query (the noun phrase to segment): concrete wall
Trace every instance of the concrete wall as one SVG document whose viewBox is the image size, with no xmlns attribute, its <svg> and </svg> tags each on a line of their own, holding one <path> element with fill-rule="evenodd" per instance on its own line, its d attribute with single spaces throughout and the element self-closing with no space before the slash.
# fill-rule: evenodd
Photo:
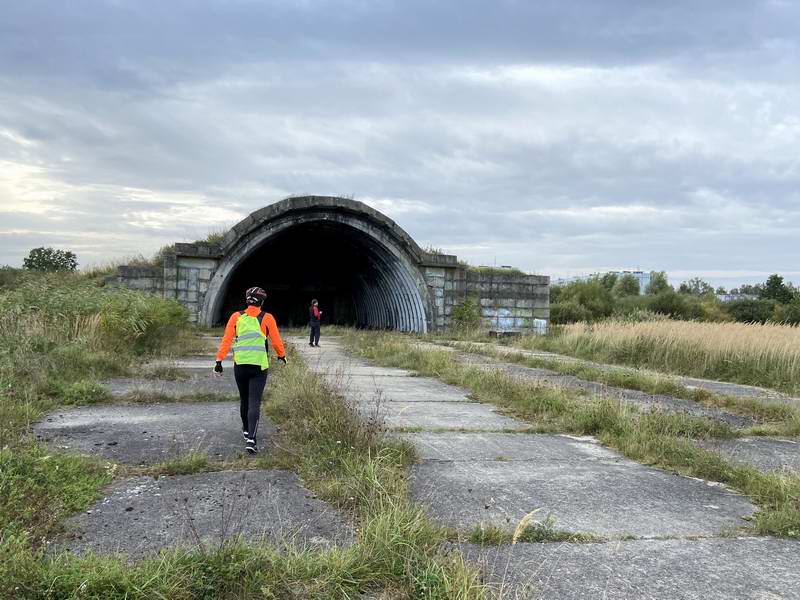
<svg viewBox="0 0 800 600">
<path fill-rule="evenodd" d="M 432 298 L 433 312 L 429 320 L 432 330 L 442 330 L 450 327 L 453 308 L 472 297 L 478 305 L 485 326 L 496 331 L 546 331 L 549 320 L 549 276 L 523 275 L 498 271 L 482 272 L 458 265 L 456 257 L 445 255 L 427 255 L 425 262 L 421 267 Z M 214 249 L 204 245 L 179 244 L 181 254 L 166 257 L 163 268 L 121 266 L 114 281 L 127 287 L 178 300 L 189 309 L 191 321 L 196 322 L 204 304 L 209 285 L 220 260 Z"/>
<path fill-rule="evenodd" d="M 231 230 L 221 244 L 198 243 L 176 244 L 174 254 L 165 256 L 163 267 L 122 266 L 112 280 L 121 285 L 177 300 L 189 309 L 192 321 L 209 325 L 209 308 L 219 296 L 219 282 L 231 269 L 235 269 L 249 239 L 260 236 L 259 240 L 279 224 L 284 227 L 310 219 L 323 218 L 330 221 L 347 218 L 353 226 L 358 226 L 381 248 L 393 244 L 403 266 L 408 275 L 396 274 L 398 298 L 409 293 L 399 285 L 415 286 L 424 300 L 424 319 L 428 330 L 443 330 L 450 326 L 453 309 L 470 297 L 478 304 L 484 325 L 495 331 L 546 331 L 549 320 L 549 276 L 527 275 L 496 269 L 484 271 L 463 267 L 455 256 L 423 252 L 394 222 L 372 209 L 352 200 L 324 197 L 305 197 L 286 200 L 255 212 Z"/>
<path fill-rule="evenodd" d="M 430 264 L 423 267 L 426 279 L 431 290 L 436 312 L 434 317 L 435 329 L 440 330 L 450 326 L 453 309 L 471 297 L 478 306 L 485 326 L 495 331 L 546 331 L 549 320 L 549 277 L 537 275 L 524 275 L 496 270 L 484 272 L 457 265 Z"/>
</svg>

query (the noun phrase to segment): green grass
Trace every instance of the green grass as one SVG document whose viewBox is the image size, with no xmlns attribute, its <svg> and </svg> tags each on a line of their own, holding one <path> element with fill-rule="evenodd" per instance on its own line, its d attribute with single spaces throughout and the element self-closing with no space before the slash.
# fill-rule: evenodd
<svg viewBox="0 0 800 600">
<path fill-rule="evenodd" d="M 62 519 L 71 513 L 85 509 L 94 499 L 99 488 L 112 480 L 113 472 L 111 465 L 89 457 L 62 454 L 50 451 L 40 444 L 26 444 L 0 450 L 0 529 L 4 536 L 21 535 L 35 545 L 39 545 L 57 529 Z"/>
<path fill-rule="evenodd" d="M 600 441 L 636 461 L 678 472 L 685 475 L 721 482 L 750 497 L 761 508 L 753 520 L 752 528 L 755 533 L 800 538 L 800 472 L 762 473 L 749 466 L 731 463 L 716 453 L 701 449 L 692 440 L 735 437 L 736 433 L 723 424 L 706 419 L 654 411 L 643 412 L 628 404 L 607 398 L 597 398 L 514 378 L 501 371 L 488 371 L 457 363 L 450 352 L 423 349 L 414 344 L 413 338 L 399 334 L 368 334 L 350 331 L 341 338 L 351 350 L 380 364 L 408 369 L 469 389 L 477 400 L 499 406 L 507 413 L 527 420 L 538 430 L 596 436 Z"/>
<path fill-rule="evenodd" d="M 319 496 L 351 514 L 356 524 L 356 539 L 351 546 L 320 551 L 300 551 L 293 547 L 248 544 L 233 538 L 221 545 L 168 551 L 155 558 L 129 566 L 123 559 L 91 556 L 81 559 L 65 554 L 50 556 L 32 552 L 23 537 L 9 535 L 0 545 L 9 560 L 0 570 L 0 586 L 14 587 L 19 597 L 44 598 L 303 598 L 354 598 L 364 591 L 391 589 L 394 598 L 482 599 L 487 596 L 476 571 L 466 565 L 458 554 L 444 556 L 438 552 L 446 533 L 430 522 L 422 510 L 407 500 L 406 467 L 415 457 L 407 443 L 384 439 L 382 431 L 373 424 L 362 422 L 350 406 L 304 367 L 295 355 L 288 366 L 274 375 L 264 408 L 281 426 L 273 456 L 256 459 L 258 467 L 279 465 L 299 471 L 305 484 Z M 161 474 L 183 474 L 218 468 L 205 455 L 195 453 L 151 468 Z"/>
<path fill-rule="evenodd" d="M 800 409 L 790 403 L 747 397 L 738 397 L 720 394 L 702 388 L 690 389 L 671 376 L 652 372 L 619 367 L 602 368 L 582 361 L 530 356 L 519 350 L 493 344 L 481 344 L 458 342 L 447 342 L 448 345 L 470 353 L 478 354 L 533 368 L 546 369 L 562 374 L 575 376 L 580 379 L 625 389 L 636 390 L 655 395 L 663 395 L 695 401 L 705 406 L 719 408 L 741 415 L 751 417 L 760 422 L 758 426 L 747 431 L 748 435 L 800 436 Z"/>
<path fill-rule="evenodd" d="M 532 521 L 528 523 L 523 523 L 515 529 L 509 529 L 491 525 L 477 525 L 467 534 L 467 541 L 484 546 L 495 546 L 519 543 L 597 543 L 605 541 L 604 538 L 585 532 L 570 532 L 557 529 L 555 519 L 547 518 L 542 521 Z"/>
</svg>

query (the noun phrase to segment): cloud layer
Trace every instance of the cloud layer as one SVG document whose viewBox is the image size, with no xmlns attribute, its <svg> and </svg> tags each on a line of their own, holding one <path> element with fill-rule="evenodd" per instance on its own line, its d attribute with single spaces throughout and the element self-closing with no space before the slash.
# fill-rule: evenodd
<svg viewBox="0 0 800 600">
<path fill-rule="evenodd" d="M 140 2 L 129 0 L 59 3 L 30 1 L 5 7 L 0 36 L 0 261 L 17 265 L 32 246 L 46 244 L 75 249 L 84 264 L 153 251 L 164 243 L 198 238 L 290 193 L 349 194 L 391 215 L 417 239 L 479 264 L 511 264 L 556 276 L 612 268 L 664 269 L 678 279 L 702 273 L 717 282 L 757 280 L 777 270 L 800 282 L 796 239 L 800 239 L 800 43 L 800 4 L 774 0 L 642 3 L 633 0 L 534 2 L 318 0 Z"/>
</svg>

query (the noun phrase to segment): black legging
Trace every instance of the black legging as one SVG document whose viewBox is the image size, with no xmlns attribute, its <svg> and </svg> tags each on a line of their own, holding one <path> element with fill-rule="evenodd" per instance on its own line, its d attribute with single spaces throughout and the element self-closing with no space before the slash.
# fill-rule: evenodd
<svg viewBox="0 0 800 600">
<path fill-rule="evenodd" d="M 311 345 L 318 345 L 320 338 L 320 323 L 310 323 L 310 336 L 309 340 Z"/>
<path fill-rule="evenodd" d="M 259 365 L 237 364 L 234 367 L 234 374 L 240 397 L 240 412 L 243 430 L 248 433 L 249 438 L 255 440 L 260 416 L 260 408 L 263 394 L 267 381 L 268 369 L 263 371 Z"/>
</svg>

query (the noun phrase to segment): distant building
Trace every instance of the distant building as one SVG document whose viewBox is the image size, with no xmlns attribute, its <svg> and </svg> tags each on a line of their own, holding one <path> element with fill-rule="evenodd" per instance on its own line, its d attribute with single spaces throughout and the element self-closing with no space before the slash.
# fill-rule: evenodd
<svg viewBox="0 0 800 600">
<path fill-rule="evenodd" d="M 725 294 L 716 294 L 717 299 L 721 302 L 725 303 L 740 300 L 751 300 L 758 299 L 758 296 L 753 294 L 737 294 L 727 293 Z"/>
<path fill-rule="evenodd" d="M 593 278 L 600 278 L 608 274 L 612 274 L 620 278 L 626 275 L 633 276 L 639 283 L 639 290 L 640 294 L 644 294 L 651 281 L 651 271 L 646 272 L 639 270 L 624 270 L 622 271 L 613 271 L 594 273 L 586 275 L 582 275 L 565 278 L 560 278 L 555 280 L 555 285 L 565 285 L 577 281 L 587 281 Z"/>
</svg>

